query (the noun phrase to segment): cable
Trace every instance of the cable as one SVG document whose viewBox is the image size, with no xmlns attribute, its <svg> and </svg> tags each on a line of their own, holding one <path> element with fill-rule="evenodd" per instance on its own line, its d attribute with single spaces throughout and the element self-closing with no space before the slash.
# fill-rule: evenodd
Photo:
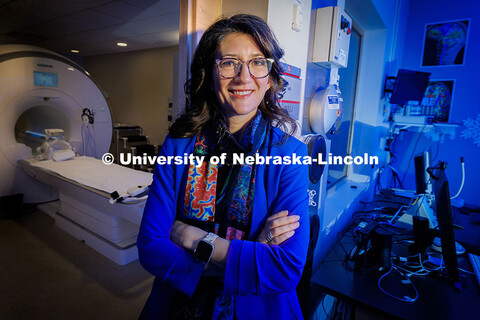
<svg viewBox="0 0 480 320">
<path fill-rule="evenodd" d="M 397 188 L 405 189 L 401 180 L 400 179 L 398 170 L 396 170 L 393 166 L 389 164 L 386 168 L 390 169 L 391 171 L 393 182 L 393 187 L 395 188 L 399 187 Z"/>
<path fill-rule="evenodd" d="M 437 141 L 437 147 L 435 153 L 435 154 L 432 158 L 431 163 L 435 163 L 436 160 L 438 156 L 439 152 L 440 141 Z"/>
<path fill-rule="evenodd" d="M 406 245 L 410 245 L 414 243 L 414 240 L 404 239 L 400 239 L 402 240 L 397 240 L 393 241 L 394 244 L 398 244 L 402 245 L 402 244 Z"/>
<path fill-rule="evenodd" d="M 345 252 L 346 256 L 348 256 L 348 253 L 345 248 L 341 242 L 339 237 L 340 233 L 339 231 L 337 234 L 337 241 L 339 245 L 340 245 L 344 252 Z"/>
<path fill-rule="evenodd" d="M 139 203 L 144 201 L 148 198 L 148 194 L 144 194 L 148 191 L 149 187 L 150 186 L 136 186 L 138 187 L 133 187 L 127 190 L 127 192 L 121 195 L 116 191 L 115 191 L 110 194 L 111 196 L 109 203 L 112 204 L 120 203 L 125 204 L 134 204 Z"/>
<path fill-rule="evenodd" d="M 406 229 L 387 222 L 380 221 L 378 224 L 378 227 L 390 232 L 395 235 L 410 235 L 413 233 L 409 232 L 403 233 L 392 230 L 387 227 L 390 227 L 402 230 L 408 230 Z"/>
<path fill-rule="evenodd" d="M 406 272 L 406 276 L 408 277 L 413 276 L 426 276 L 430 273 L 428 271 L 421 269 L 414 272 L 410 271 L 411 270 L 406 269 L 394 264 L 395 267 L 402 270 Z M 419 266 L 418 268 L 420 268 Z"/>
<path fill-rule="evenodd" d="M 397 212 L 395 214 L 389 221 L 390 224 L 392 224 L 395 219 L 401 212 L 404 208 L 406 206 L 402 205 L 401 205 Z"/>
<path fill-rule="evenodd" d="M 352 214 L 352 218 L 354 218 L 359 215 L 362 214 L 366 216 L 368 216 L 364 214 L 368 213 L 377 212 L 381 210 L 382 209 L 373 209 L 371 210 L 361 210 L 357 211 Z"/>
<path fill-rule="evenodd" d="M 443 257 L 440 253 L 440 262 L 439 267 L 435 268 L 427 268 L 422 260 L 421 253 L 411 256 L 403 257 L 398 257 L 401 262 L 404 262 L 405 266 L 412 269 L 417 269 L 417 271 L 413 272 L 402 267 L 397 265 L 394 266 L 406 272 L 407 272 L 407 277 L 412 276 L 425 276 L 432 272 L 439 271 L 443 270 Z M 409 262 L 408 259 L 410 258 L 414 258 L 416 257 L 420 258 L 418 263 L 414 262 Z M 424 263 L 433 263 L 428 260 Z M 429 253 L 426 255 L 432 255 L 435 253 Z"/>
<path fill-rule="evenodd" d="M 130 196 L 127 194 L 126 194 L 114 199 L 112 198 L 109 200 L 110 204 L 118 204 L 116 203 L 125 204 L 135 204 L 143 202 L 148 198 L 148 195 L 147 195 L 140 197 L 134 197 Z"/>
<path fill-rule="evenodd" d="M 28 203 L 28 205 L 39 205 L 46 204 L 54 202 L 59 201 L 59 198 L 56 199 L 43 202 L 33 203 Z"/>
<path fill-rule="evenodd" d="M 378 281 L 377 284 L 380 290 L 385 294 L 397 300 L 404 302 L 411 302 L 409 303 L 415 302 L 418 298 L 419 294 L 417 289 L 410 279 L 403 273 L 400 271 L 392 264 L 392 265 L 389 271 L 381 276 Z M 405 278 L 402 282 L 404 284 L 409 284 L 412 286 L 415 291 L 415 296 L 414 298 L 408 297 L 410 296 L 398 297 L 389 293 L 383 289 L 381 285 L 381 281 L 393 271 L 394 269 L 402 276 Z"/>
<path fill-rule="evenodd" d="M 443 268 L 443 255 L 440 254 L 440 262 L 439 267 L 431 269 L 426 268 L 423 263 L 421 257 L 420 255 L 420 263 L 423 269 L 427 270 L 428 272 L 441 271 Z M 431 260 L 427 260 L 427 262 L 433 264 L 433 263 L 429 261 Z M 427 253 L 427 255 L 429 255 L 430 256 L 432 254 Z"/>
<path fill-rule="evenodd" d="M 395 154 L 395 149 L 397 141 L 397 135 L 394 135 L 393 139 L 392 137 L 392 142 L 390 144 L 390 152 L 391 156 L 390 160 L 389 165 L 391 165 L 397 162 L 398 160 Z"/>
<path fill-rule="evenodd" d="M 85 146 L 85 137 L 84 130 L 85 124 L 83 124 L 81 128 L 82 140 L 83 153 L 84 157 L 86 155 Z"/>
<path fill-rule="evenodd" d="M 380 168 L 376 177 L 375 185 L 374 190 L 374 194 L 377 194 L 377 190 L 381 190 L 382 186 L 381 185 L 380 178 L 381 180 L 381 173 L 382 173 L 384 168 Z"/>
<path fill-rule="evenodd" d="M 451 199 L 458 197 L 462 190 L 464 185 L 465 179 L 465 165 L 463 159 L 463 157 L 461 157 L 462 176 L 462 180 L 461 185 L 458 191 Z"/>
<path fill-rule="evenodd" d="M 322 308 L 328 320 L 329 319 L 330 319 L 329 315 L 326 310 L 324 304 L 324 302 L 326 295 L 322 298 L 322 304 L 321 302 Z"/>
<path fill-rule="evenodd" d="M 465 273 L 471 274 L 475 275 L 475 273 L 470 271 L 465 270 L 461 268 L 458 268 L 459 270 Z"/>
<path fill-rule="evenodd" d="M 95 128 L 93 123 L 91 126 L 93 130 L 93 141 L 94 155 L 96 159 L 97 157 L 96 141 L 96 133 Z"/>
<path fill-rule="evenodd" d="M 378 202 L 381 202 L 393 204 L 405 205 L 405 203 L 401 202 L 394 201 L 387 199 L 378 199 L 380 200 L 375 200 L 368 202 L 361 201 L 359 202 L 363 205 L 370 204 Z M 385 194 L 385 192 L 383 191 L 380 192 L 383 194 Z M 387 195 L 392 195 L 388 193 L 387 193 Z"/>
<path fill-rule="evenodd" d="M 326 260 L 321 262 L 318 266 L 319 267 L 325 263 L 334 262 L 342 262 L 345 260 L 341 259 L 337 259 L 339 260 Z"/>
</svg>

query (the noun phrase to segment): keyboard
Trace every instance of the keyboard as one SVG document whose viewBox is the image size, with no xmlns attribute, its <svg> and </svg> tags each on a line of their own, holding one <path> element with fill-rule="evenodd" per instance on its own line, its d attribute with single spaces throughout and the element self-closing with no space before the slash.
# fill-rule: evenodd
<svg viewBox="0 0 480 320">
<path fill-rule="evenodd" d="M 473 268 L 479 284 L 480 286 L 480 256 L 469 253 L 469 259 Z"/>
</svg>

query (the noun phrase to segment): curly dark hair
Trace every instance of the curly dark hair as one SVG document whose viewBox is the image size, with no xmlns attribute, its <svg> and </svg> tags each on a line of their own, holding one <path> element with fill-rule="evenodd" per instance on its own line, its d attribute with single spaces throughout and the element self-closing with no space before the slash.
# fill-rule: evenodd
<svg viewBox="0 0 480 320">
<path fill-rule="evenodd" d="M 266 58 L 273 58 L 274 62 L 269 75 L 271 84 L 259 106 L 262 113 L 269 121 L 290 134 L 294 134 L 297 128 L 297 124 L 279 105 L 278 100 L 282 98 L 285 91 L 286 81 L 281 77 L 282 68 L 279 62 L 284 53 L 271 29 L 263 19 L 254 15 L 238 14 L 228 18 L 222 18 L 209 27 L 203 35 L 196 49 L 191 66 L 191 77 L 184 86 L 187 98 L 187 112 L 176 120 L 169 130 L 172 136 L 178 138 L 190 137 L 198 133 L 214 119 L 225 118 L 212 87 L 213 80 L 212 73 L 215 56 L 222 40 L 227 36 L 234 33 L 243 33 L 251 36 Z"/>
</svg>

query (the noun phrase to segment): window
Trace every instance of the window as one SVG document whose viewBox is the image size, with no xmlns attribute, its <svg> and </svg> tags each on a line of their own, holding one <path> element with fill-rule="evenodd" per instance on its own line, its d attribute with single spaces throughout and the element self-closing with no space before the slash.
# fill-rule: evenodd
<svg viewBox="0 0 480 320">
<path fill-rule="evenodd" d="M 331 140 L 331 151 L 332 156 L 340 156 L 344 157 L 351 154 L 352 147 L 353 127 L 355 94 L 356 90 L 357 76 L 360 52 L 361 38 L 360 33 L 353 29 L 351 35 L 347 68 L 339 68 L 340 84 L 340 88 L 343 98 L 343 111 L 342 122 L 338 132 L 331 132 L 327 133 L 327 138 Z M 327 188 L 333 185 L 340 180 L 347 176 L 347 166 L 343 164 L 341 165 L 336 165 L 330 164 L 328 172 Z"/>
</svg>

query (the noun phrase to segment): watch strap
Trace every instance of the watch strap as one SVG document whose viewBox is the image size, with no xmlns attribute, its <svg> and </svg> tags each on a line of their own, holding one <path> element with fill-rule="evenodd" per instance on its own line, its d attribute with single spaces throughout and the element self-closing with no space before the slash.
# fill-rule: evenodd
<svg viewBox="0 0 480 320">
<path fill-rule="evenodd" d="M 204 241 L 205 241 L 213 245 L 213 243 L 218 237 L 219 236 L 215 234 L 210 232 L 211 233 L 209 233 L 201 240 Z"/>
</svg>

